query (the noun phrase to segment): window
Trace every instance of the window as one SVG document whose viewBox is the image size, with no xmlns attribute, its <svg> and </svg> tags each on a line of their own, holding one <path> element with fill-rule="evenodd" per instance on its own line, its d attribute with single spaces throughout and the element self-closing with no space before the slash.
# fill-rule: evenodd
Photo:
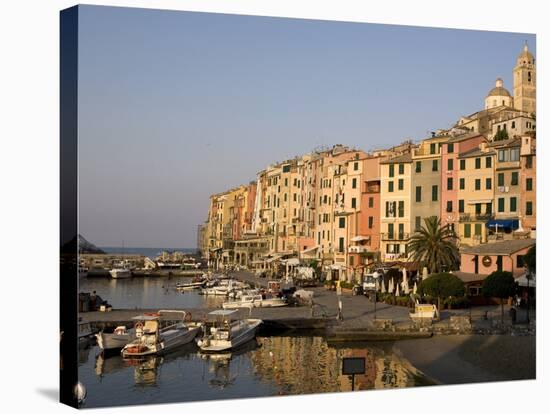
<svg viewBox="0 0 550 414">
<path fill-rule="evenodd" d="M 486 157 L 486 161 L 485 164 L 486 168 L 491 168 L 492 166 L 492 158 L 490 157 Z"/>
<path fill-rule="evenodd" d="M 404 201 L 399 201 L 398 208 L 398 216 L 400 217 L 404 217 Z"/>
<path fill-rule="evenodd" d="M 431 143 L 430 146 L 430 154 L 435 154 L 436 152 L 436 145 L 435 143 Z"/>
<path fill-rule="evenodd" d="M 531 155 L 527 155 L 529 156 L 526 156 L 525 161 L 526 159 L 526 168 L 532 168 L 533 164 L 533 159 Z"/>
<path fill-rule="evenodd" d="M 354 162 L 354 170 L 357 171 L 359 167 L 359 163 L 358 162 Z"/>
<path fill-rule="evenodd" d="M 515 129 L 515 121 L 512 121 L 511 125 L 512 129 Z"/>
<path fill-rule="evenodd" d="M 464 178 L 460 178 L 459 181 L 459 188 L 460 190 L 464 190 L 465 188 L 465 180 Z"/>
<path fill-rule="evenodd" d="M 532 191 L 533 189 L 533 182 L 532 178 L 526 178 L 526 190 L 528 191 Z"/>
<path fill-rule="evenodd" d="M 450 199 L 448 202 L 447 200 L 446 211 L 447 212 L 451 212 L 453 211 L 453 207 L 452 202 Z"/>
<path fill-rule="evenodd" d="M 388 192 L 393 192 L 394 190 L 394 185 L 393 181 L 389 181 L 388 184 Z"/>
<path fill-rule="evenodd" d="M 447 190 L 452 190 L 453 188 L 453 179 L 452 177 L 448 177 L 447 180 Z"/>
<path fill-rule="evenodd" d="M 394 177 L 394 172 L 395 174 L 394 168 L 395 170 L 395 166 L 394 164 L 390 164 L 389 167 L 389 177 Z"/>
<path fill-rule="evenodd" d="M 395 217 L 396 203 L 394 202 L 386 202 L 386 217 Z"/>
<path fill-rule="evenodd" d="M 460 162 L 460 170 L 465 170 L 466 168 L 466 161 L 465 159 L 461 159 Z"/>
<path fill-rule="evenodd" d="M 512 172 L 511 177 L 511 185 L 518 185 L 519 179 L 519 175 L 517 171 L 516 172 Z"/>
<path fill-rule="evenodd" d="M 295 201 L 296 203 L 297 199 L 297 193 L 293 193 L 293 201 Z"/>
<path fill-rule="evenodd" d="M 404 186 L 404 180 L 402 179 L 398 179 L 398 190 L 403 190 Z"/>
<path fill-rule="evenodd" d="M 480 203 L 476 203 L 475 206 L 475 213 L 476 215 L 480 215 L 481 213 L 481 205 Z"/>
<path fill-rule="evenodd" d="M 284 165 L 282 169 L 282 172 L 285 173 L 290 172 L 290 167 L 291 169 L 290 165 Z"/>
<path fill-rule="evenodd" d="M 481 167 L 481 158 L 475 158 L 475 169 L 480 169 Z"/>
<path fill-rule="evenodd" d="M 356 208 L 356 198 L 354 197 L 352 198 L 351 199 L 351 208 L 354 209 Z"/>
<path fill-rule="evenodd" d="M 415 231 L 420 231 L 421 229 L 421 218 L 420 216 L 416 216 L 415 219 Z"/>
<path fill-rule="evenodd" d="M 447 164 L 447 170 L 453 170 L 453 159 L 449 158 Z"/>
<path fill-rule="evenodd" d="M 422 170 L 422 162 L 420 161 L 416 161 L 416 165 L 415 170 L 416 173 L 420 173 Z"/>
<path fill-rule="evenodd" d="M 339 220 L 339 228 L 345 228 L 345 217 L 340 217 Z"/>
<path fill-rule="evenodd" d="M 345 238 L 341 237 L 339 239 L 339 252 L 342 253 L 344 252 L 344 239 Z"/>
<path fill-rule="evenodd" d="M 284 185 L 288 187 L 288 178 L 285 178 L 284 183 Z"/>
<path fill-rule="evenodd" d="M 519 161 L 520 153 L 520 149 L 518 148 L 512 148 L 510 151 L 510 161 Z"/>
<path fill-rule="evenodd" d="M 447 152 L 449 153 L 453 153 L 454 151 L 454 145 L 453 143 L 449 143 L 447 146 Z"/>
<path fill-rule="evenodd" d="M 404 239 L 404 225 L 403 223 L 399 223 L 398 228 L 398 235 L 400 240 Z"/>
<path fill-rule="evenodd" d="M 499 150 L 498 153 L 498 161 L 500 162 L 504 162 L 508 161 L 508 151 L 506 150 Z"/>
<path fill-rule="evenodd" d="M 403 164 L 399 164 L 399 175 L 403 175 L 404 173 L 404 169 L 405 165 Z"/>
<path fill-rule="evenodd" d="M 486 178 L 486 190 L 490 190 L 492 187 L 492 179 L 490 178 Z"/>
<path fill-rule="evenodd" d="M 374 204 L 374 199 L 373 197 L 369 197 L 368 203 L 368 207 L 371 208 L 373 208 Z"/>
<path fill-rule="evenodd" d="M 528 216 L 532 216 L 533 214 L 533 203 L 531 201 L 527 201 L 526 204 L 526 213 L 524 213 Z"/>
<path fill-rule="evenodd" d="M 505 199 L 503 198 L 498 198 L 498 212 L 501 213 L 505 211 Z"/>
<path fill-rule="evenodd" d="M 287 198 L 288 194 L 286 192 L 284 195 L 284 202 L 287 202 L 288 196 Z"/>
<path fill-rule="evenodd" d="M 438 160 L 433 160 L 432 163 L 432 171 L 438 171 Z"/>
<path fill-rule="evenodd" d="M 373 220 L 374 220 L 373 216 L 369 216 L 368 219 L 368 228 L 371 229 L 373 228 Z"/>
<path fill-rule="evenodd" d="M 511 197 L 510 200 L 510 212 L 516 212 L 517 210 L 517 198 L 515 197 Z"/>
<path fill-rule="evenodd" d="M 394 225 L 393 223 L 389 223 L 388 226 L 388 237 L 389 239 L 393 239 L 394 237 Z"/>
<path fill-rule="evenodd" d="M 478 191 L 481 189 L 481 179 L 475 179 L 475 190 Z"/>
<path fill-rule="evenodd" d="M 471 236 L 471 224 L 467 223 L 465 224 L 464 225 L 464 238 L 470 238 Z"/>
<path fill-rule="evenodd" d="M 438 187 L 437 185 L 433 185 L 432 188 L 432 201 L 438 201 Z"/>
<path fill-rule="evenodd" d="M 422 187 L 421 186 L 417 186 L 416 189 L 416 199 L 415 197 L 416 202 L 420 202 L 422 201 L 422 197 L 421 195 L 422 191 Z"/>
<path fill-rule="evenodd" d="M 504 173 L 498 173 L 497 178 L 498 182 L 498 186 L 500 187 L 504 186 Z"/>
<path fill-rule="evenodd" d="M 358 179 L 354 178 L 352 180 L 352 187 L 353 189 L 357 188 L 357 180 Z"/>
<path fill-rule="evenodd" d="M 464 213 L 464 200 L 460 200 L 458 201 L 459 205 L 459 213 Z"/>
<path fill-rule="evenodd" d="M 486 203 L 486 214 L 488 215 L 492 215 L 492 203 L 488 202 L 490 203 Z"/>
<path fill-rule="evenodd" d="M 475 226 L 474 234 L 477 236 L 481 236 L 482 232 L 482 227 L 481 223 L 476 223 Z"/>
</svg>

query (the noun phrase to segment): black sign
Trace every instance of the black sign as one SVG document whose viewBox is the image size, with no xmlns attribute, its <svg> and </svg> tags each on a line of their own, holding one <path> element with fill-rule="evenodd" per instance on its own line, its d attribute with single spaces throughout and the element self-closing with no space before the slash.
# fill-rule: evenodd
<svg viewBox="0 0 550 414">
<path fill-rule="evenodd" d="M 365 358 L 361 357 L 350 357 L 348 358 L 343 358 L 342 363 L 342 375 L 356 375 L 365 374 Z"/>
</svg>

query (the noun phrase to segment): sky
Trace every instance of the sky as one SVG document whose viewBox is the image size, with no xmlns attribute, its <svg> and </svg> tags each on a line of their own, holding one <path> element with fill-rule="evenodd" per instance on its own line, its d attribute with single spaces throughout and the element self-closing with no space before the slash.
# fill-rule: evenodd
<svg viewBox="0 0 550 414">
<path fill-rule="evenodd" d="M 344 144 L 366 150 L 391 146 L 407 139 L 421 140 L 437 129 L 450 127 L 459 117 L 483 109 L 484 98 L 499 76 L 512 94 L 512 70 L 526 40 L 535 57 L 535 35 L 527 34 L 309 20 L 93 6 L 79 6 L 79 89 L 78 93 L 79 233 L 98 246 L 152 247 L 196 247 L 197 225 L 206 221 L 210 195 L 255 180 L 256 174 L 269 164 L 306 153 L 318 147 Z"/>
</svg>

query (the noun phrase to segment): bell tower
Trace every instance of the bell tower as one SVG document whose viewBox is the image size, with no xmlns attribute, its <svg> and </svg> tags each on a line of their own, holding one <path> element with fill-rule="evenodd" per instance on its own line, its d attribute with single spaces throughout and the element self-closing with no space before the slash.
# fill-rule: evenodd
<svg viewBox="0 0 550 414">
<path fill-rule="evenodd" d="M 513 80 L 514 86 L 513 90 L 514 100 L 514 108 L 531 114 L 536 112 L 536 73 L 535 60 L 532 54 L 529 52 L 527 42 L 517 59 L 516 66 L 513 71 Z"/>
</svg>

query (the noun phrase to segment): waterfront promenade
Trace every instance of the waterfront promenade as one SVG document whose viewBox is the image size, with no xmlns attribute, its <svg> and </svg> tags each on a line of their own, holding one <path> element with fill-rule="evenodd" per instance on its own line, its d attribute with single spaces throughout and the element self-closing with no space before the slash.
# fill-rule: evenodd
<svg viewBox="0 0 550 414">
<path fill-rule="evenodd" d="M 323 331 L 330 340 L 388 340 L 430 336 L 434 333 L 454 334 L 459 333 L 508 333 L 512 331 L 523 334 L 534 334 L 535 314 L 531 312 L 531 325 L 521 324 L 512 325 L 507 306 L 505 309 L 504 326 L 500 322 L 500 306 L 473 307 L 469 309 L 443 310 L 440 319 L 427 326 L 416 326 L 409 316 L 410 308 L 377 302 L 375 311 L 375 303 L 363 295 L 353 296 L 348 291 L 339 296 L 333 291 L 327 290 L 323 287 L 306 288 L 314 293 L 313 306 L 292 306 L 276 308 L 262 308 L 240 309 L 237 316 L 241 318 L 252 317 L 264 320 L 264 331 L 268 333 L 289 330 L 312 330 Z M 105 324 L 130 323 L 133 317 L 145 312 L 154 312 L 159 309 L 115 309 L 110 312 L 89 312 L 80 314 L 85 321 L 94 323 L 100 327 Z M 235 272 L 232 276 L 256 285 L 267 286 L 268 279 L 260 278 L 249 272 Z M 187 309 L 194 321 L 206 321 L 208 312 L 215 309 Z M 337 320 L 339 298 L 342 302 L 343 320 Z M 524 310 L 518 313 L 518 322 L 524 321 L 526 317 Z"/>
</svg>

